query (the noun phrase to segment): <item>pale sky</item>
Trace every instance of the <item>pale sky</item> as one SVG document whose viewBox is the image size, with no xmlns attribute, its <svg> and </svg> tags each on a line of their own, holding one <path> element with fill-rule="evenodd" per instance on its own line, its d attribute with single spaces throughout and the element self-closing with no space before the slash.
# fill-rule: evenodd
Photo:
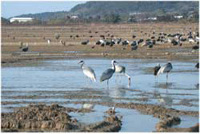
<svg viewBox="0 0 200 134">
<path fill-rule="evenodd" d="M 60 11 L 68 11 L 76 5 L 79 4 L 87 2 L 85 1 L 30 1 L 26 0 L 28 1 L 2 1 L 1 4 L 1 16 L 5 18 L 8 18 L 19 15 L 33 13 L 51 12 Z"/>
</svg>

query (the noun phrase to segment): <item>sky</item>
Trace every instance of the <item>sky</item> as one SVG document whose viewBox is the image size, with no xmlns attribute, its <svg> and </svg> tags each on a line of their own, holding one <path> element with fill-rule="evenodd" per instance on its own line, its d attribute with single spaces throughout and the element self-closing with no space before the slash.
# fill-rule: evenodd
<svg viewBox="0 0 200 134">
<path fill-rule="evenodd" d="M 51 12 L 60 11 L 68 11 L 76 5 L 79 4 L 87 2 L 85 1 L 31 1 L 25 0 L 27 1 L 1 1 L 1 15 L 2 17 L 7 18 L 13 17 L 19 15 L 33 13 Z"/>
</svg>

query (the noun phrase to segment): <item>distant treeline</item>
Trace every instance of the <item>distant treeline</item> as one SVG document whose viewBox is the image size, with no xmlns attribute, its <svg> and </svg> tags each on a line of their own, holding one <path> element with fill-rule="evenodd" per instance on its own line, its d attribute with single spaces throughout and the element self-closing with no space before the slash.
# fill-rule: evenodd
<svg viewBox="0 0 200 134">
<path fill-rule="evenodd" d="M 199 22 L 199 1 L 150 1 L 152 2 L 146 1 L 90 1 L 83 4 L 80 4 L 74 7 L 69 11 L 47 12 L 43 13 L 29 14 L 20 15 L 15 17 L 30 17 L 35 19 L 31 22 L 21 23 L 15 22 L 11 24 L 18 25 L 64 25 L 72 23 L 125 23 L 158 22 Z M 4 18 L 2 18 L 2 24 L 10 24 L 10 22 Z"/>
<path fill-rule="evenodd" d="M 59 18 L 51 19 L 47 21 L 44 21 L 36 19 L 30 22 L 24 22 L 24 23 L 16 21 L 11 23 L 10 22 L 8 19 L 2 18 L 1 17 L 1 21 L 2 25 L 63 25 L 79 23 L 129 23 L 154 22 L 199 22 L 199 13 L 197 12 L 193 12 L 189 14 L 184 14 L 180 17 L 182 18 L 174 18 L 175 14 L 168 14 L 156 16 L 156 20 L 151 18 L 153 17 L 152 16 L 147 14 L 143 14 L 128 16 L 121 16 L 118 14 L 109 14 L 102 16 L 104 17 L 98 16 L 94 17 L 82 18 L 81 17 L 74 19 L 69 18 L 71 17 Z"/>
</svg>

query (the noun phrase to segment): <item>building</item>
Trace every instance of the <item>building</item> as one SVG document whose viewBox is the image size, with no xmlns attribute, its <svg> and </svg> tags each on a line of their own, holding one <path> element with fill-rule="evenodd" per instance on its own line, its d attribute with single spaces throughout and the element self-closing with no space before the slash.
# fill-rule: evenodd
<svg viewBox="0 0 200 134">
<path fill-rule="evenodd" d="M 76 16 L 71 16 L 71 19 L 78 19 L 80 17 Z"/>
<path fill-rule="evenodd" d="M 183 16 L 179 15 L 181 16 L 174 16 L 174 18 L 179 19 L 183 18 Z"/>
<path fill-rule="evenodd" d="M 157 17 L 150 17 L 146 19 L 149 20 L 156 21 L 157 19 Z"/>
<path fill-rule="evenodd" d="M 33 21 L 33 18 L 29 18 L 19 17 L 13 17 L 15 18 L 11 18 L 10 21 L 11 23 L 17 21 L 20 23 L 23 22 L 29 22 Z"/>
</svg>

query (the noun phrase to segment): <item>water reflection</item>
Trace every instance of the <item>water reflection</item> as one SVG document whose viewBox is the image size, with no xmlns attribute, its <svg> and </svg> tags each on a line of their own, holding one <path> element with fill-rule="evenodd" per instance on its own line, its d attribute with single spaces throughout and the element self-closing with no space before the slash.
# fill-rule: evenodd
<svg viewBox="0 0 200 134">
<path fill-rule="evenodd" d="M 125 96 L 126 91 L 124 90 L 125 86 L 116 86 L 115 88 L 109 89 L 108 93 L 110 97 L 115 98 L 121 98 Z"/>
<path fill-rule="evenodd" d="M 171 95 L 169 93 L 168 95 L 168 91 L 166 94 L 162 95 L 158 90 L 154 90 L 153 95 L 153 97 L 157 100 L 160 105 L 165 106 L 170 106 L 171 107 L 173 103 L 173 99 Z"/>
<path fill-rule="evenodd" d="M 195 85 L 196 89 L 199 89 L 199 83 L 198 83 L 196 84 Z"/>
<path fill-rule="evenodd" d="M 156 88 L 166 89 L 173 88 L 175 85 L 175 83 L 169 82 L 167 83 L 157 83 Z"/>
</svg>

